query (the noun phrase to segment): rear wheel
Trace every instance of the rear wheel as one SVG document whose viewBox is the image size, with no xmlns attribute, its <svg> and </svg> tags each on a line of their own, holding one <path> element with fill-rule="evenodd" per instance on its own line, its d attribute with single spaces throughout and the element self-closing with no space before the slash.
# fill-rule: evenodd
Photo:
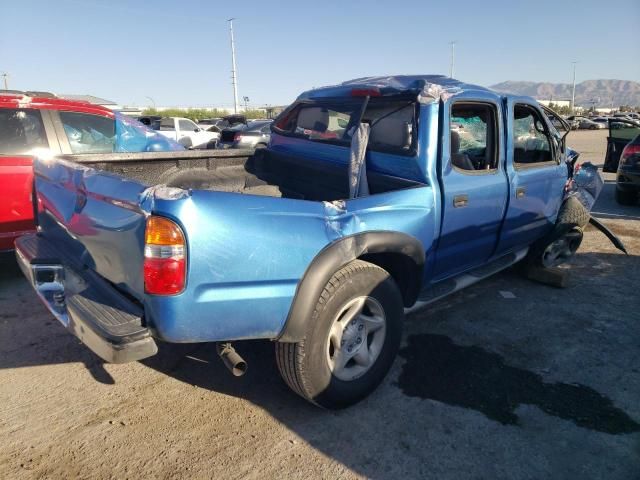
<svg viewBox="0 0 640 480">
<path fill-rule="evenodd" d="M 389 273 L 377 266 L 363 261 L 357 260 L 340 269 L 326 285 L 309 320 L 303 340 L 297 343 L 276 343 L 277 364 L 283 378 L 291 389 L 309 401 L 325 408 L 343 408 L 354 404 L 363 399 L 378 386 L 390 369 L 399 348 L 404 314 L 401 293 Z"/>
<path fill-rule="evenodd" d="M 637 197 L 637 192 L 632 190 L 622 190 L 616 187 L 615 194 L 615 198 L 617 202 L 622 205 L 632 205 L 636 203 Z"/>
</svg>

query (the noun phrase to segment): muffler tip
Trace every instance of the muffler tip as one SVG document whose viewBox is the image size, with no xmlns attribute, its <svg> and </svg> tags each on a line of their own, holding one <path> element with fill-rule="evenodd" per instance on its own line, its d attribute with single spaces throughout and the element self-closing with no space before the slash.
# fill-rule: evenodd
<svg viewBox="0 0 640 480">
<path fill-rule="evenodd" d="M 248 367 L 246 361 L 238 354 L 230 343 L 219 343 L 217 346 L 217 351 L 223 363 L 232 374 L 237 377 L 243 376 L 247 371 Z"/>
</svg>

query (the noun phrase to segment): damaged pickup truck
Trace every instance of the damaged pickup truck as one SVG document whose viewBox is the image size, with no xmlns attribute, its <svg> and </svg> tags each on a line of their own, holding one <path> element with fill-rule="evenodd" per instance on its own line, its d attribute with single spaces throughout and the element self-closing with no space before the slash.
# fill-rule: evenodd
<svg viewBox="0 0 640 480">
<path fill-rule="evenodd" d="M 249 339 L 273 339 L 277 363 L 285 382 L 303 398 L 326 408 L 347 407 L 373 391 L 389 370 L 400 344 L 404 311 L 433 301 L 521 261 L 546 267 L 565 261 L 578 247 L 601 181 L 598 173 L 583 167 L 581 171 L 596 189 L 586 193 L 572 180 L 575 158 L 536 101 L 527 97 L 507 96 L 440 76 L 398 76 L 359 79 L 304 93 L 274 121 L 269 148 L 256 151 L 177 152 L 146 154 L 143 162 L 134 154 L 109 154 L 36 160 L 34 167 L 38 232 L 16 241 L 16 254 L 22 269 L 52 313 L 94 352 L 109 362 L 135 361 L 157 353 L 157 342 L 218 342 L 219 355 L 237 375 L 247 367 L 230 342 Z"/>
</svg>

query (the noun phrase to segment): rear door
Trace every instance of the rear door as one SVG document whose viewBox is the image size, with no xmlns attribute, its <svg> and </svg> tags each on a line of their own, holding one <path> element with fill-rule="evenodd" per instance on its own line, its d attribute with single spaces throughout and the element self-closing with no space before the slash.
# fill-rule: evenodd
<svg viewBox="0 0 640 480">
<path fill-rule="evenodd" d="M 457 94 L 453 101 L 444 103 L 442 149 L 440 171 L 443 194 L 443 219 L 434 268 L 434 280 L 439 280 L 482 264 L 492 256 L 497 245 L 499 230 L 505 211 L 508 193 L 507 179 L 504 168 L 504 157 L 502 125 L 502 111 L 500 100 L 489 94 L 485 95 Z"/>
<path fill-rule="evenodd" d="M 568 171 L 566 164 L 561 161 L 561 153 L 550 126 L 536 102 L 528 98 L 510 97 L 507 101 L 507 112 L 506 161 L 510 187 L 509 196 L 509 204 L 497 253 L 503 253 L 529 244 L 546 233 L 553 225 L 563 197 L 563 189 L 567 179 Z"/>
<path fill-rule="evenodd" d="M 607 138 L 607 150 L 602 171 L 616 173 L 622 151 L 627 144 L 640 133 L 640 123 L 628 120 L 618 119 L 609 119 L 609 135 Z"/>
</svg>

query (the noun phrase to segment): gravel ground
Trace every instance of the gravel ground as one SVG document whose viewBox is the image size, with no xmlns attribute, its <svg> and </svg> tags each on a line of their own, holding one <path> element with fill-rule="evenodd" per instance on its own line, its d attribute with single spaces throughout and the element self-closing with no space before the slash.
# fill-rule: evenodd
<svg viewBox="0 0 640 480">
<path fill-rule="evenodd" d="M 594 210 L 625 242 L 631 255 L 620 255 L 598 231 L 588 230 L 578 256 L 569 264 L 570 286 L 561 290 L 527 281 L 511 269 L 407 317 L 402 352 L 383 385 L 369 399 L 346 411 L 328 412 L 312 407 L 291 393 L 279 378 L 269 341 L 238 344 L 249 364 L 249 373 L 240 379 L 232 378 L 216 357 L 213 345 L 160 345 L 160 354 L 138 364 L 104 365 L 58 324 L 38 301 L 11 261 L 5 261 L 0 271 L 0 478 L 362 478 L 583 478 L 640 479 L 640 247 L 640 206 L 623 208 L 614 203 L 611 178 Z M 587 160 L 602 163 L 606 132 L 574 132 L 569 143 Z"/>
</svg>

